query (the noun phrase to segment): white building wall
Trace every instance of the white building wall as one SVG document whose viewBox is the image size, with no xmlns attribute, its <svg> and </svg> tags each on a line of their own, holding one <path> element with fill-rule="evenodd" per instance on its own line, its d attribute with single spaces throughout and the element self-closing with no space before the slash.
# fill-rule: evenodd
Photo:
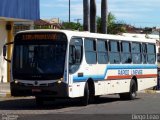
<svg viewBox="0 0 160 120">
<path fill-rule="evenodd" d="M 3 82 L 7 82 L 7 63 L 3 58 L 3 46 L 7 41 L 7 35 L 6 26 L 6 22 L 4 21 L 0 21 L 0 83 Z"/>
</svg>

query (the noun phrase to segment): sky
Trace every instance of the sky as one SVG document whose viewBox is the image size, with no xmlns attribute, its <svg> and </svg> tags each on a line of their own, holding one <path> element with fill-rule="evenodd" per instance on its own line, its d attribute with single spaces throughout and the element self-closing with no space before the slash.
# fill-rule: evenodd
<svg viewBox="0 0 160 120">
<path fill-rule="evenodd" d="M 115 16 L 117 21 L 121 21 L 127 24 L 129 24 L 138 27 L 160 27 L 160 0 L 108 0 L 108 12 L 110 12 Z M 68 10 L 69 4 L 69 0 L 40 0 L 40 13 L 41 19 L 59 18 L 62 21 L 68 21 L 69 12 Z M 76 22 L 76 19 L 81 19 L 80 22 L 83 23 L 83 0 L 70 0 L 71 2 L 71 21 Z M 100 16 L 101 14 L 101 0 L 96 0 L 97 6 L 97 16 Z"/>
</svg>

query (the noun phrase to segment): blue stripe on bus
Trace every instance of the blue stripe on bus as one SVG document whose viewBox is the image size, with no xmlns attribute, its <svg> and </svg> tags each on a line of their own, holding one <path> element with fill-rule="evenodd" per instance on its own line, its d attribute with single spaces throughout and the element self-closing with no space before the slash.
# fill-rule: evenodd
<svg viewBox="0 0 160 120">
<path fill-rule="evenodd" d="M 108 65 L 106 68 L 106 69 L 103 75 L 84 75 L 83 77 L 73 76 L 73 82 L 84 82 L 89 78 L 91 78 L 95 81 L 99 81 L 104 80 L 106 75 L 109 69 L 110 70 L 114 70 L 117 69 L 115 70 L 122 69 L 157 69 L 157 65 L 135 65 L 137 66 L 129 65 Z"/>
</svg>

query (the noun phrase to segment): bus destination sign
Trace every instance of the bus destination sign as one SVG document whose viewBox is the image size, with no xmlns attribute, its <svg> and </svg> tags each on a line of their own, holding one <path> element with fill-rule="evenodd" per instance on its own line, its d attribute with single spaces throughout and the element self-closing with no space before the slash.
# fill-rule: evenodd
<svg viewBox="0 0 160 120">
<path fill-rule="evenodd" d="M 58 39 L 58 35 L 54 33 L 55 34 L 23 34 L 22 36 L 22 40 L 57 40 Z"/>
</svg>

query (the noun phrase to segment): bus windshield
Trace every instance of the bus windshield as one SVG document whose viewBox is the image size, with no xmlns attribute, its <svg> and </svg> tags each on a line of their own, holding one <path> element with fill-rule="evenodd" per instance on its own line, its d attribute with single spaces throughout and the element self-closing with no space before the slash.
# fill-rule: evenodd
<svg viewBox="0 0 160 120">
<path fill-rule="evenodd" d="M 64 39 L 60 41 L 56 40 L 55 41 L 45 40 L 34 40 L 34 42 L 32 41 L 17 41 L 17 43 L 15 39 L 14 51 L 13 56 L 13 78 L 16 79 L 25 79 L 32 80 L 36 79 L 41 80 L 47 80 L 52 79 L 52 80 L 61 78 L 63 77 L 65 62 L 65 57 L 67 46 L 67 41 L 68 40 Z"/>
</svg>

